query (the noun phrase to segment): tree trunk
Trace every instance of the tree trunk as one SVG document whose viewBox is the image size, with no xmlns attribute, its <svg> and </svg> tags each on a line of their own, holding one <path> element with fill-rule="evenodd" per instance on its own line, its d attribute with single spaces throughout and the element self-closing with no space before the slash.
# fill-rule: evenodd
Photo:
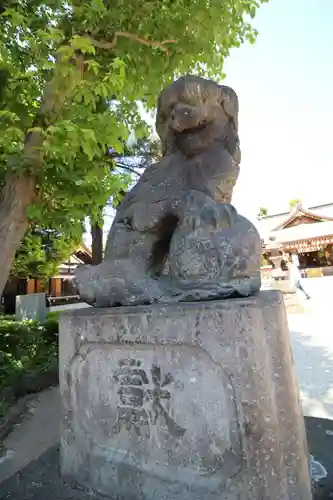
<svg viewBox="0 0 333 500">
<path fill-rule="evenodd" d="M 92 245 L 92 264 L 95 265 L 102 263 L 103 259 L 103 228 L 97 223 L 92 223 L 91 227 Z"/>
<path fill-rule="evenodd" d="M 1 244 L 0 249 L 0 267 L 1 271 L 0 276 L 0 299 L 1 297 L 9 276 L 13 260 L 29 225 L 26 209 L 35 199 L 35 180 L 31 177 L 20 177 L 8 176 L 0 192 L 0 240 Z"/>
<path fill-rule="evenodd" d="M 28 228 L 29 222 L 26 211 L 29 205 L 36 201 L 36 178 L 30 173 L 20 176 L 16 176 L 11 173 L 13 169 L 9 168 L 9 173 L 4 184 L 0 189 L 0 267 L 1 271 L 0 280 L 0 299 L 9 276 L 13 259 Z M 82 79 L 84 71 L 84 58 L 82 54 L 77 54 L 75 62 L 77 73 L 76 77 L 66 80 L 60 71 L 54 71 L 52 79 L 46 84 L 42 98 L 33 123 L 33 130 L 28 131 L 25 138 L 23 152 L 24 162 L 27 173 L 30 165 L 30 172 L 39 172 L 43 165 L 43 153 L 41 149 L 44 141 L 44 130 L 49 126 L 55 123 L 61 113 L 64 103 L 75 87 Z"/>
</svg>

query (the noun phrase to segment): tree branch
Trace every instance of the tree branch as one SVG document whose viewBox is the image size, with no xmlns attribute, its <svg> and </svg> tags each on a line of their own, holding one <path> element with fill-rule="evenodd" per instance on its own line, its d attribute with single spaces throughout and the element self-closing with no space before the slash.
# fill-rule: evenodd
<svg viewBox="0 0 333 500">
<path fill-rule="evenodd" d="M 126 165 L 121 164 L 116 162 L 116 167 L 125 170 L 134 174 L 138 176 L 139 177 L 141 177 L 142 174 L 138 172 L 133 168 L 130 167 Z"/>
<path fill-rule="evenodd" d="M 177 43 L 177 40 L 165 40 L 161 42 L 154 41 L 145 39 L 134 34 L 127 32 L 116 32 L 112 41 L 111 42 L 103 41 L 99 41 L 87 35 L 87 37 L 95 47 L 103 49 L 113 49 L 116 47 L 117 41 L 119 37 L 127 38 L 147 46 L 156 47 L 160 48 L 163 52 L 168 53 L 168 48 L 164 45 L 175 43 Z"/>
</svg>

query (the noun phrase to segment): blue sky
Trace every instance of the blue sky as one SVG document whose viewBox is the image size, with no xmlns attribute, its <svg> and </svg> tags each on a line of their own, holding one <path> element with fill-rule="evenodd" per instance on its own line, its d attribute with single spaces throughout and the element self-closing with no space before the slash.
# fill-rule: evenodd
<svg viewBox="0 0 333 500">
<path fill-rule="evenodd" d="M 253 23 L 260 33 L 255 45 L 245 45 L 233 51 L 225 63 L 226 83 L 234 88 L 238 94 L 240 102 L 240 137 L 242 152 L 241 174 L 236 187 L 233 201 L 239 211 L 250 218 L 254 219 L 260 205 L 265 206 L 271 212 L 288 209 L 288 200 L 301 197 L 306 205 L 325 203 L 333 201 L 333 162 L 330 148 L 333 139 L 333 0 L 273 0 L 260 8 Z"/>
<path fill-rule="evenodd" d="M 331 147 L 333 138 L 333 0 L 272 0 L 260 8 L 252 24 L 260 31 L 255 45 L 246 44 L 233 51 L 225 63 L 226 84 L 232 86 L 238 94 L 240 103 L 239 129 L 242 152 L 241 173 L 235 189 L 233 202 L 239 212 L 256 222 L 256 215 L 260 206 L 266 207 L 270 213 L 287 210 L 289 199 L 301 198 L 305 205 L 314 205 L 333 201 L 333 165 Z M 105 223 L 107 232 L 112 219 L 106 216 Z"/>
</svg>

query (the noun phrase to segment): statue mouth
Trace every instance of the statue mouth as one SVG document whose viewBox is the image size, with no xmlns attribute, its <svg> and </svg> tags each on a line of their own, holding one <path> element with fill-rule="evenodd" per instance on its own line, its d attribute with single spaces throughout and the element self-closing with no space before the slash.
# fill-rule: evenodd
<svg viewBox="0 0 333 500">
<path fill-rule="evenodd" d="M 185 135 L 192 135 L 202 131 L 206 129 L 209 124 L 210 123 L 206 121 L 202 121 L 195 126 L 187 127 L 189 128 L 184 128 L 181 130 L 175 130 L 175 134 L 178 136 Z"/>
<path fill-rule="evenodd" d="M 175 142 L 177 149 L 187 157 L 191 158 L 201 153 L 210 147 L 212 143 L 216 139 L 214 131 L 214 124 L 206 120 L 204 120 L 193 126 L 179 130 L 174 130 L 174 136 Z"/>
</svg>

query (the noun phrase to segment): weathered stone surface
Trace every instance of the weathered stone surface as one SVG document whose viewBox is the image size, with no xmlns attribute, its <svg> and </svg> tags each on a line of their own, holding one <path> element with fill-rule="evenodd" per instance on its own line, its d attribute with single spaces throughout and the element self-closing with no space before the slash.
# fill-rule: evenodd
<svg viewBox="0 0 333 500">
<path fill-rule="evenodd" d="M 306 441 L 283 301 L 280 293 L 271 291 L 250 298 L 206 302 L 73 311 L 62 315 L 60 325 L 60 382 L 63 405 L 61 437 L 61 465 L 63 473 L 104 493 L 126 499 L 151 500 L 264 500 L 310 500 L 311 495 Z"/>
<path fill-rule="evenodd" d="M 139 304 L 201 300 L 253 295 L 260 290 L 260 274 L 261 242 L 258 232 L 250 222 L 239 215 L 231 203 L 233 189 L 239 174 L 240 153 L 238 133 L 238 98 L 234 91 L 230 88 L 196 76 L 189 75 L 179 79 L 161 92 L 158 104 L 156 126 L 162 142 L 164 155 L 161 161 L 148 167 L 137 184 L 123 199 L 119 207 L 108 237 L 103 263 L 98 266 L 87 266 L 78 268 L 76 274 L 77 282 L 81 297 L 89 303 L 98 307 Z"/>
<path fill-rule="evenodd" d="M 16 296 L 16 315 L 17 319 L 21 320 L 28 319 L 42 321 L 46 320 L 46 308 L 45 293 L 33 293 L 35 294 L 22 295 Z"/>
</svg>

